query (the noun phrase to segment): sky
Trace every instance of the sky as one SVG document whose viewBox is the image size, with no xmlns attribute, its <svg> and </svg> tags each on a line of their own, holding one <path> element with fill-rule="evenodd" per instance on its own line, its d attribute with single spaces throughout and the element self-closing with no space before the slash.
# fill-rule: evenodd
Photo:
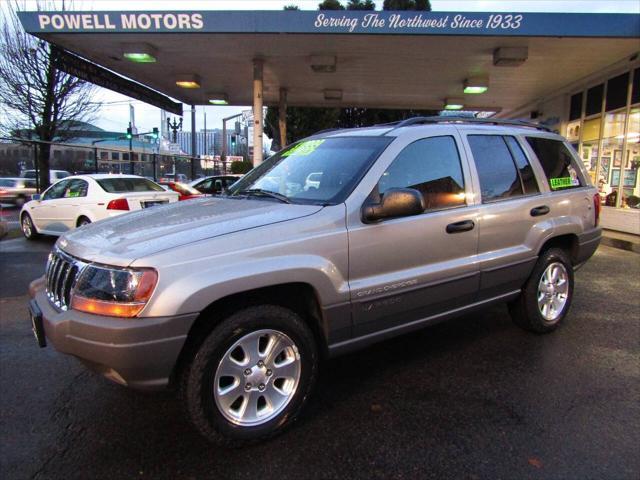
<svg viewBox="0 0 640 480">
<path fill-rule="evenodd" d="M 640 0 L 440 0 L 431 0 L 432 10 L 437 11 L 465 11 L 496 12 L 501 11 L 599 13 L 640 13 Z M 316 10 L 320 0 L 124 0 L 66 0 L 67 4 L 72 2 L 75 10 L 273 10 L 280 10 L 286 5 L 297 5 L 302 10 Z M 104 105 L 95 124 L 103 129 L 111 131 L 125 131 L 129 120 L 129 103 L 133 104 L 135 111 L 136 125 L 139 131 L 149 131 L 160 125 L 160 110 L 138 101 L 131 101 L 125 96 L 100 88 L 95 101 L 103 101 Z M 222 118 L 230 116 L 250 108 L 250 106 L 240 107 L 233 106 L 219 107 L 209 106 L 205 107 L 199 106 L 196 109 L 196 126 L 198 130 L 203 128 L 205 112 L 207 119 L 207 128 L 222 128 Z M 191 130 L 190 106 L 185 105 L 183 130 Z M 34 8 L 35 0 L 26 0 L 27 9 Z M 374 0 L 378 9 L 382 8 L 383 0 Z M 3 12 L 8 7 L 4 0 L 1 0 Z M 348 0 L 341 0 L 345 5 Z"/>
</svg>

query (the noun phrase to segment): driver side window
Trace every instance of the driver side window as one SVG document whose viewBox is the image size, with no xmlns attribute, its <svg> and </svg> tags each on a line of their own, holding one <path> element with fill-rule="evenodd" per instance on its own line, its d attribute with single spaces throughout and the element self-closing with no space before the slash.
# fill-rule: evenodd
<svg viewBox="0 0 640 480">
<path fill-rule="evenodd" d="M 412 188 L 418 190 L 422 195 L 427 206 L 426 211 L 466 205 L 465 196 L 464 180 L 458 151 L 454 138 L 449 136 L 443 136 L 417 140 L 403 149 L 381 177 L 378 184 L 379 193 L 382 197 L 386 191 L 392 188 Z"/>
<path fill-rule="evenodd" d="M 66 189 L 70 181 L 68 180 L 61 180 L 56 183 L 49 188 L 44 194 L 42 200 L 49 200 L 61 198 L 63 197 Z"/>
</svg>

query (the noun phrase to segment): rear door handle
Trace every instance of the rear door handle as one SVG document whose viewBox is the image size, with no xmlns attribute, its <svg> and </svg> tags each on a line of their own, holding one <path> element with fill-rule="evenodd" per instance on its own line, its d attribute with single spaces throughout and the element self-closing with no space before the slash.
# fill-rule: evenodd
<svg viewBox="0 0 640 480">
<path fill-rule="evenodd" d="M 550 212 L 550 208 L 547 206 L 542 206 L 536 207 L 531 210 L 530 213 L 531 216 L 540 216 L 548 214 Z"/>
<path fill-rule="evenodd" d="M 450 234 L 455 233 L 463 232 L 472 230 L 475 226 L 475 223 L 471 220 L 465 220 L 467 221 L 462 221 L 450 224 L 446 228 L 446 232 Z"/>
</svg>

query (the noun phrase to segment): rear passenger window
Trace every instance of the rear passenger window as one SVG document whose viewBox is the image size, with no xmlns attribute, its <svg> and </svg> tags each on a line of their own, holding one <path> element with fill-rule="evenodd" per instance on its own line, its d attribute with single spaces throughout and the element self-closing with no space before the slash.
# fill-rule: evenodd
<svg viewBox="0 0 640 480">
<path fill-rule="evenodd" d="M 519 173 L 521 180 L 524 192 L 526 194 L 538 193 L 539 189 L 535 175 L 531 166 L 522 149 L 516 139 L 510 136 L 505 136 L 504 138 L 512 155 Z"/>
<path fill-rule="evenodd" d="M 578 170 L 573 164 L 573 157 L 563 142 L 556 140 L 538 137 L 527 137 L 527 141 L 535 153 L 543 169 L 549 183 L 551 190 L 556 190 L 579 187 L 583 185 L 583 182 L 578 174 Z"/>
<path fill-rule="evenodd" d="M 69 198 L 84 197 L 87 195 L 88 185 L 86 181 L 79 179 L 75 179 L 70 181 L 65 191 L 64 196 L 65 198 Z"/>
<path fill-rule="evenodd" d="M 378 186 L 381 195 L 390 188 L 412 188 L 418 190 L 423 196 L 428 210 L 432 210 L 465 205 L 464 183 L 459 154 L 453 137 L 445 136 L 422 139 L 412 143 L 403 149 L 380 179 Z"/>
<path fill-rule="evenodd" d="M 523 195 L 523 187 L 513 159 L 509 149 L 502 136 L 494 135 L 469 135 L 468 140 L 474 159 L 480 182 L 482 201 L 487 202 Z"/>
</svg>

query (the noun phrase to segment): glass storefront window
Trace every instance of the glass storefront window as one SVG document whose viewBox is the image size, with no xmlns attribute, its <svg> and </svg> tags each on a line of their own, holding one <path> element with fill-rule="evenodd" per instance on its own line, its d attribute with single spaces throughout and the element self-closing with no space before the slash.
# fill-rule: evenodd
<svg viewBox="0 0 640 480">
<path fill-rule="evenodd" d="M 602 109 L 602 102 L 604 94 L 604 84 L 600 84 L 591 88 L 587 90 L 586 110 L 585 115 L 588 116 L 601 113 Z"/>
<path fill-rule="evenodd" d="M 624 185 L 623 188 L 624 194 L 622 207 L 640 208 L 640 180 L 638 171 L 640 168 L 640 105 L 632 108 L 630 113 L 628 133 L 627 134 L 627 155 L 625 169 Z"/>
<path fill-rule="evenodd" d="M 582 159 L 588 171 L 593 183 L 597 185 L 596 173 L 600 135 L 601 117 L 596 118 L 584 121 L 582 136 Z"/>
<path fill-rule="evenodd" d="M 608 114 L 605 117 L 604 130 L 602 146 L 602 153 L 600 162 L 601 168 L 599 173 L 598 184 L 600 194 L 606 206 L 616 206 L 619 186 L 620 172 L 623 161 L 623 150 L 624 132 L 626 117 L 626 113 L 622 111 Z"/>
</svg>

